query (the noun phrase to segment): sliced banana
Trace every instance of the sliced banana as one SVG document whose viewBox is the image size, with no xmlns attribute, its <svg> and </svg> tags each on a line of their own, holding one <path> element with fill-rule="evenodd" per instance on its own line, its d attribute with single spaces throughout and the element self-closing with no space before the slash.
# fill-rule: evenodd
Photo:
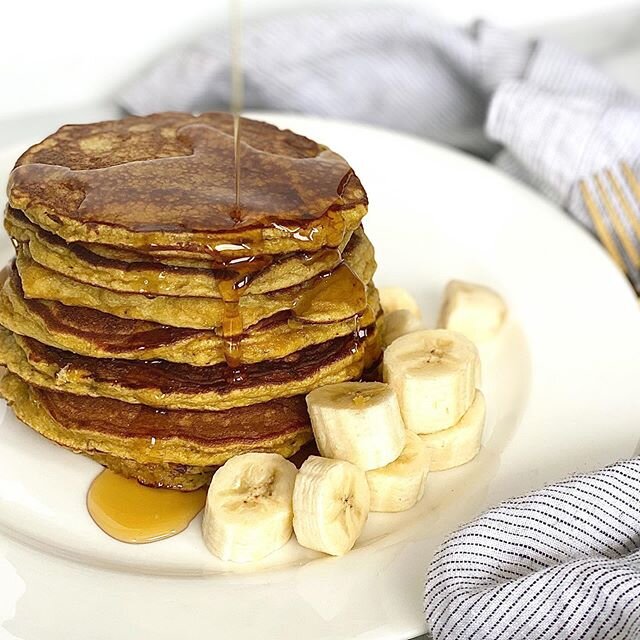
<svg viewBox="0 0 640 640">
<path fill-rule="evenodd" d="M 408 510 L 418 502 L 424 494 L 425 482 L 429 467 L 431 453 L 419 436 L 408 430 L 405 448 L 397 459 L 384 467 L 368 471 L 366 476 L 370 491 L 370 510 L 376 512 L 396 512 Z"/>
<path fill-rule="evenodd" d="M 215 473 L 208 492 L 202 527 L 205 544 L 213 554 L 224 560 L 236 562 L 249 562 L 261 559 L 283 546 L 291 538 L 293 517 L 292 498 L 297 469 L 295 465 L 278 454 L 264 453 L 247 453 L 230 459 Z"/>
<path fill-rule="evenodd" d="M 419 320 L 422 314 L 419 306 L 415 298 L 405 289 L 398 287 L 384 287 L 379 289 L 380 301 L 381 307 L 386 315 L 398 310 L 407 310 Z"/>
<path fill-rule="evenodd" d="M 477 390 L 474 402 L 469 409 L 456 425 L 443 431 L 419 436 L 425 444 L 431 451 L 430 471 L 438 471 L 449 469 L 467 463 L 477 455 L 481 447 L 482 436 L 485 424 L 486 411 L 485 400 L 481 391 Z"/>
<path fill-rule="evenodd" d="M 382 467 L 398 457 L 405 446 L 406 432 L 395 392 L 389 385 L 378 382 L 346 382 L 326 386 L 316 389 L 307 395 L 306 401 L 317 446 L 322 456 L 350 462 L 365 470 Z"/>
<path fill-rule="evenodd" d="M 349 462 L 314 456 L 310 456 L 301 467 L 295 482 L 293 497 L 293 508 L 294 514 L 293 527 L 298 541 L 302 546 L 336 556 L 343 555 L 352 548 L 360 534 L 368 517 L 370 496 L 365 472 Z"/>
<path fill-rule="evenodd" d="M 409 333 L 420 330 L 425 328 L 422 322 L 412 311 L 405 309 L 399 309 L 389 313 L 385 313 L 383 317 L 383 347 L 388 346 L 398 338 Z"/>
<path fill-rule="evenodd" d="M 481 343 L 492 339 L 499 333 L 505 321 L 507 314 L 507 306 L 502 297 L 495 291 L 485 286 L 457 280 L 453 280 L 448 283 L 445 289 L 444 298 L 437 326 L 462 333 L 475 343 Z"/>
<path fill-rule="evenodd" d="M 395 341 L 385 350 L 383 360 L 383 377 L 396 391 L 403 419 L 407 428 L 417 433 L 430 433 L 449 428 L 457 423 L 473 402 L 479 370 L 479 356 L 476 346 L 463 335 L 448 330 L 423 330 L 403 336 Z"/>
</svg>

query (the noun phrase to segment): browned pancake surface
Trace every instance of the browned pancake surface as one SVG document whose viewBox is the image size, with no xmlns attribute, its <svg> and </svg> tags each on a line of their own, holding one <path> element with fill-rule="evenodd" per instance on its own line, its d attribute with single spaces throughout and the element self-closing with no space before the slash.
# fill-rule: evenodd
<svg viewBox="0 0 640 640">
<path fill-rule="evenodd" d="M 57 302 L 25 298 L 20 280 L 14 265 L 11 274 L 12 285 L 19 294 L 30 311 L 43 320 L 50 331 L 82 337 L 94 343 L 104 350 L 117 353 L 125 349 L 148 349 L 173 343 L 206 331 L 202 330 L 173 327 L 145 321 L 125 319 L 86 307 L 67 306 Z"/>
<path fill-rule="evenodd" d="M 237 444 L 248 444 L 256 442 L 268 442 L 273 439 L 307 430 L 310 426 L 304 396 L 278 399 L 265 403 L 215 412 L 201 411 L 156 409 L 143 405 L 136 405 L 108 398 L 94 398 L 43 389 L 32 389 L 39 401 L 54 420 L 64 427 L 80 431 L 96 432 L 124 438 L 154 438 L 158 440 L 180 439 L 208 446 L 221 446 L 228 443 Z"/>
<path fill-rule="evenodd" d="M 29 385 L 16 376 L 8 373 L 0 378 L 0 392 L 7 400 L 19 419 L 47 438 L 74 451 L 89 456 L 117 472 L 136 479 L 146 484 L 192 490 L 208 482 L 215 468 L 233 456 L 250 451 L 275 451 L 289 458 L 312 437 L 304 396 L 300 396 L 219 412 L 180 410 L 163 410 L 102 398 L 93 398 L 44 389 Z"/>
<path fill-rule="evenodd" d="M 156 389 L 163 393 L 175 393 L 194 394 L 215 390 L 221 393 L 235 389 L 249 389 L 266 384 L 284 384 L 308 378 L 321 368 L 326 367 L 347 357 L 358 349 L 361 342 L 366 339 L 373 327 L 362 327 L 357 336 L 349 335 L 341 337 L 297 351 L 283 358 L 230 368 L 224 363 L 211 366 L 199 367 L 159 360 L 150 362 L 118 359 L 92 358 L 50 347 L 30 338 L 23 338 L 30 361 L 54 366 L 58 370 L 66 369 L 76 370 L 98 383 L 108 383 L 132 389 Z"/>
<path fill-rule="evenodd" d="M 274 222 L 303 224 L 321 217 L 331 210 L 342 210 L 366 203 L 366 195 L 360 182 L 344 159 L 307 138 L 262 122 L 245 119 L 241 120 L 240 181 L 240 210 L 236 209 L 233 122 L 230 114 L 210 113 L 197 116 L 178 113 L 163 113 L 86 125 L 66 126 L 26 152 L 18 160 L 9 185 L 10 204 L 24 210 L 44 208 L 55 223 L 55 215 L 71 218 L 83 224 L 101 224 L 119 227 L 132 232 L 197 232 L 214 233 L 271 226 Z"/>
</svg>

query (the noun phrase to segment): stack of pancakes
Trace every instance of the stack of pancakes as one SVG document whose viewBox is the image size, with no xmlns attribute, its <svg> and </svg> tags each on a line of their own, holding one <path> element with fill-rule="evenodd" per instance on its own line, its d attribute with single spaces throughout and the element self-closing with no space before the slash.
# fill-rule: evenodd
<svg viewBox="0 0 640 640">
<path fill-rule="evenodd" d="M 239 144 L 234 144 L 234 124 L 231 115 L 166 113 L 87 125 L 67 126 L 23 153 L 10 177 L 4 225 L 15 243 L 16 259 L 4 272 L 0 300 L 0 360 L 8 369 L 0 388 L 20 419 L 46 437 L 145 484 L 191 490 L 208 482 L 216 466 L 245 451 L 274 451 L 290 457 L 312 437 L 303 395 L 320 385 L 360 378 L 375 367 L 380 355 L 378 295 L 372 281 L 375 265 L 373 249 L 360 225 L 368 204 L 361 183 L 343 158 L 311 140 L 261 122 L 241 118 Z"/>
</svg>

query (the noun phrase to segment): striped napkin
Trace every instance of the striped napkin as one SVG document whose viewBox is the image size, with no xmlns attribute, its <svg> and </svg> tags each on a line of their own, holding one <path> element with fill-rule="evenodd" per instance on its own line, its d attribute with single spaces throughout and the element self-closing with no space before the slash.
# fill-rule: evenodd
<svg viewBox="0 0 640 640">
<path fill-rule="evenodd" d="M 465 640 L 575 640 L 640 639 L 640 458 L 611 466 L 595 473 L 574 477 L 526 496 L 508 501 L 489 511 L 450 536 L 435 555 L 427 577 L 424 602 L 427 621 L 434 638 Z"/>
<path fill-rule="evenodd" d="M 552 199 L 598 238 L 640 291 L 640 102 L 592 66 L 552 42 L 533 42 L 481 22 L 468 29 L 451 28 L 422 13 L 397 8 L 340 10 L 278 16 L 249 23 L 244 29 L 245 108 L 293 111 L 363 121 L 411 132 L 483 156 Z M 634 460 L 548 487 L 531 495 L 504 503 L 453 534 L 438 552 L 428 573 L 425 594 L 425 618 L 435 640 L 539 640 L 640 638 L 640 461 Z M 169 109 L 194 111 L 227 108 L 230 100 L 229 40 L 223 27 L 158 62 L 119 96 L 119 103 L 129 112 L 140 114 Z"/>
</svg>

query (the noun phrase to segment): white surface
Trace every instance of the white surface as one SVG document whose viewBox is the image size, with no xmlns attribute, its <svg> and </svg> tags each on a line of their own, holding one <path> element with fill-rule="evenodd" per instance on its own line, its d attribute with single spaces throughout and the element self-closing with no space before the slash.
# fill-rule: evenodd
<svg viewBox="0 0 640 640">
<path fill-rule="evenodd" d="M 421 597 L 423 574 L 434 548 L 451 529 L 501 499 L 534 488 L 574 471 L 592 469 L 635 452 L 640 399 L 636 386 L 640 375 L 637 299 L 600 247 L 553 206 L 483 163 L 420 141 L 371 128 L 292 117 L 273 118 L 330 145 L 349 158 L 369 192 L 371 206 L 365 227 L 377 247 L 378 283 L 405 285 L 421 300 L 427 321 L 433 321 L 442 285 L 451 277 L 472 279 L 495 286 L 509 301 L 513 318 L 500 342 L 483 354 L 489 417 L 484 449 L 475 461 L 459 469 L 430 475 L 425 499 L 406 514 L 373 514 L 355 551 L 341 559 L 320 558 L 292 543 L 257 568 L 224 565 L 205 553 L 196 522 L 181 536 L 148 546 L 128 546 L 109 539 L 93 525 L 84 507 L 85 490 L 99 468 L 92 462 L 54 446 L 4 413 L 0 446 L 0 637 L 28 640 L 131 640 L 188 637 L 314 639 L 339 638 L 405 638 L 422 633 Z M 7 168 L 16 151 L 2 161 Z"/>
<path fill-rule="evenodd" d="M 120 0 L 98 3 L 81 0 L 61 0 L 46 2 L 40 0 L 35 8 L 33 2 L 5 2 L 0 9 L 0 17 L 5 28 L 0 43 L 0 84 L 5 90 L 5 99 L 0 102 L 0 117 L 19 117 L 25 114 L 105 100 L 127 81 L 159 55 L 217 25 L 227 25 L 228 2 L 211 2 L 207 0 L 182 0 L 178 3 L 160 0 L 152 3 Z M 468 23 L 480 17 L 505 26 L 536 31 L 538 26 L 565 20 L 578 20 L 595 13 L 606 13 L 593 22 L 596 27 L 584 41 L 613 43 L 625 37 L 607 27 L 607 16 L 630 3 L 624 0 L 540 0 L 534 3 L 513 2 L 508 0 L 450 0 L 445 3 L 434 0 L 402 0 L 402 4 L 417 7 L 457 23 Z M 344 0 L 340 3 L 316 0 L 235 0 L 241 2 L 246 18 L 284 10 L 302 10 L 320 7 L 370 4 L 372 0 Z M 624 25 L 624 33 L 638 34 L 628 19 Z"/>
</svg>

